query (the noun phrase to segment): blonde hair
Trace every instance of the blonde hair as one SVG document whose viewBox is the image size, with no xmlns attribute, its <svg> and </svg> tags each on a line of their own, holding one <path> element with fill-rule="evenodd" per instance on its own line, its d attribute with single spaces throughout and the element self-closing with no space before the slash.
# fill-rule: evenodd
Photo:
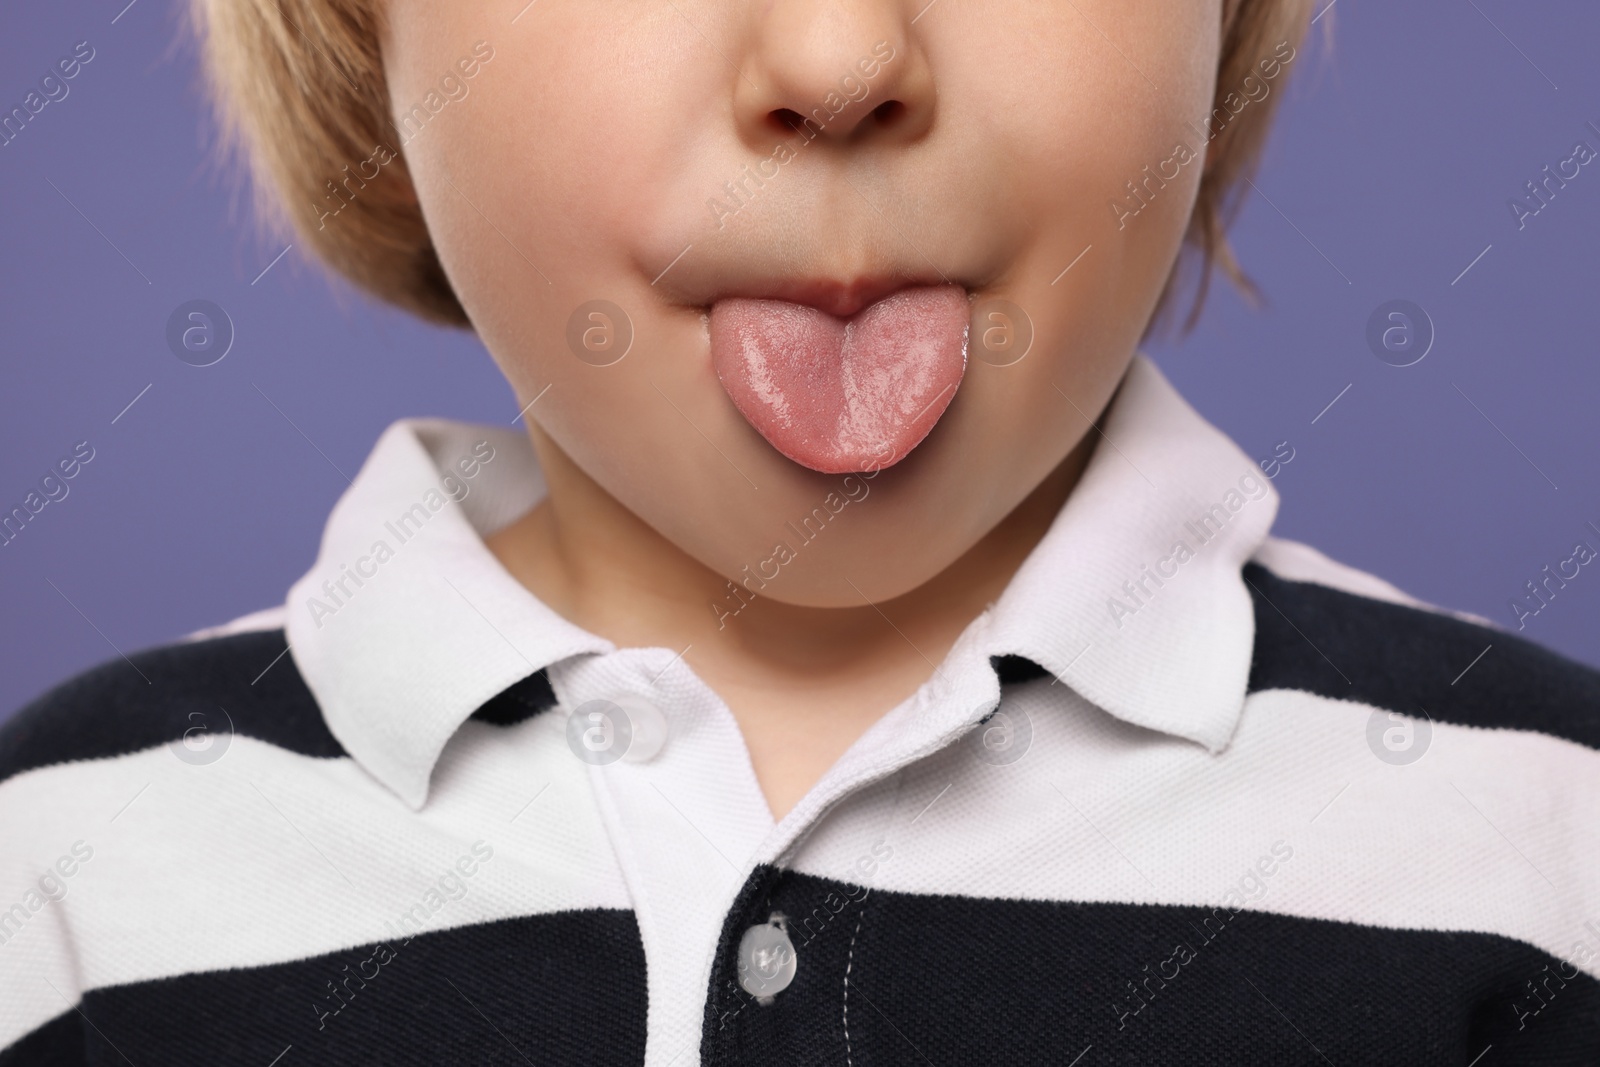
<svg viewBox="0 0 1600 1067">
<path fill-rule="evenodd" d="M 1256 171 L 1281 93 L 1276 90 L 1223 127 L 1212 142 L 1185 240 L 1186 256 L 1180 257 L 1163 293 L 1154 318 L 1159 321 L 1168 313 L 1185 277 L 1188 260 L 1199 259 L 1194 300 L 1182 326 L 1186 331 L 1197 322 L 1208 292 L 1212 268 L 1218 269 L 1250 299 L 1259 299 L 1259 291 L 1240 266 L 1226 237 L 1242 203 L 1244 191 Z M 1225 0 L 1222 44 L 1212 110 L 1220 108 L 1229 93 L 1238 93 L 1263 60 L 1283 42 L 1296 47 L 1303 41 L 1310 21 L 1311 0 Z"/>
<path fill-rule="evenodd" d="M 460 326 L 470 325 L 436 255 L 392 122 L 379 42 L 381 0 L 191 0 L 191 14 L 226 147 L 244 160 L 251 176 L 258 218 L 276 228 L 288 228 L 326 264 L 372 294 L 431 321 Z M 1200 259 L 1197 292 L 1187 326 L 1199 316 L 1213 265 L 1251 294 L 1254 290 L 1229 249 L 1225 231 L 1238 209 L 1241 190 L 1257 163 L 1279 94 L 1275 91 L 1228 122 L 1213 139 L 1184 245 Z M 1214 106 L 1239 87 L 1279 42 L 1298 44 L 1306 30 L 1311 0 L 1225 0 L 1222 44 Z M 356 176 L 358 194 L 345 202 L 337 189 L 350 189 L 351 168 L 374 160 L 375 152 L 390 157 L 381 164 L 386 176 Z M 1164 312 L 1183 274 L 1185 256 L 1175 269 L 1160 302 Z M 329 225 L 324 204 L 338 203 L 337 221 Z"/>
</svg>

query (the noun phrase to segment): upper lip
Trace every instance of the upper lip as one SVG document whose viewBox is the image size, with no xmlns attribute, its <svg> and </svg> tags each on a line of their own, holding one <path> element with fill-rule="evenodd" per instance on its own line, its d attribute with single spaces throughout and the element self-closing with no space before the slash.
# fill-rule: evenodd
<svg viewBox="0 0 1600 1067">
<path fill-rule="evenodd" d="M 931 283 L 921 279 L 879 276 L 875 277 L 858 277 L 848 281 L 829 279 L 794 279 L 778 280 L 747 292 L 725 294 L 760 299 L 783 300 L 812 307 L 839 318 L 849 318 L 864 308 L 904 288 Z"/>
<path fill-rule="evenodd" d="M 914 286 L 941 284 L 945 279 L 880 275 L 876 276 L 860 276 L 848 279 L 778 277 L 752 280 L 719 287 L 700 298 L 706 307 L 720 299 L 735 298 L 779 300 L 809 306 L 839 318 L 849 318 L 864 308 L 902 289 Z"/>
</svg>

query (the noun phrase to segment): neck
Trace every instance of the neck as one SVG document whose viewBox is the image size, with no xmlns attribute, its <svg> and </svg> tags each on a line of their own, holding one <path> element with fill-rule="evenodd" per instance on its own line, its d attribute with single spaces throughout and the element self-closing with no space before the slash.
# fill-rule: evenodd
<svg viewBox="0 0 1600 1067">
<path fill-rule="evenodd" d="M 547 498 L 522 518 L 488 538 L 488 546 L 512 575 L 561 616 L 621 647 L 688 648 L 682 659 L 725 701 L 739 723 L 773 813 L 781 816 L 860 733 L 926 681 L 966 627 L 996 599 L 1048 528 L 1083 470 L 1091 446 L 1087 441 L 1074 450 L 1020 505 L 952 565 L 911 592 L 882 604 L 835 608 L 802 607 L 756 596 L 722 627 L 707 606 L 726 597 L 726 579 L 675 547 L 587 476 L 535 426 L 529 430 L 549 485 Z"/>
</svg>

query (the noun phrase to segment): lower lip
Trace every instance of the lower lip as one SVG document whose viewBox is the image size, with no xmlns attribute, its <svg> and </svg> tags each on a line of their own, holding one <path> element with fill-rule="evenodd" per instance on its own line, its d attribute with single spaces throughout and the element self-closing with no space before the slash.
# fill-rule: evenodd
<svg viewBox="0 0 1600 1067">
<path fill-rule="evenodd" d="M 965 372 L 970 309 L 965 291 L 953 284 L 904 288 L 843 319 L 806 305 L 780 300 L 729 298 L 715 302 L 710 313 L 711 356 L 718 378 L 744 417 L 779 453 L 809 469 L 830 474 L 876 471 L 902 460 L 929 434 L 953 399 Z"/>
</svg>

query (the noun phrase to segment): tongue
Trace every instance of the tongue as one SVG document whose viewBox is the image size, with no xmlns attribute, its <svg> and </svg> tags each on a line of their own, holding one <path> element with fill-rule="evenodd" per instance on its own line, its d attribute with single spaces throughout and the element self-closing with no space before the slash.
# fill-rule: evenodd
<svg viewBox="0 0 1600 1067">
<path fill-rule="evenodd" d="M 720 381 L 744 417 L 777 451 L 803 466 L 828 474 L 876 470 L 897 463 L 923 440 L 951 402 L 965 371 L 969 309 L 965 292 L 958 286 L 942 285 L 902 289 L 843 320 L 808 306 L 777 300 L 730 298 L 715 303 L 710 314 L 711 357 Z"/>
</svg>

